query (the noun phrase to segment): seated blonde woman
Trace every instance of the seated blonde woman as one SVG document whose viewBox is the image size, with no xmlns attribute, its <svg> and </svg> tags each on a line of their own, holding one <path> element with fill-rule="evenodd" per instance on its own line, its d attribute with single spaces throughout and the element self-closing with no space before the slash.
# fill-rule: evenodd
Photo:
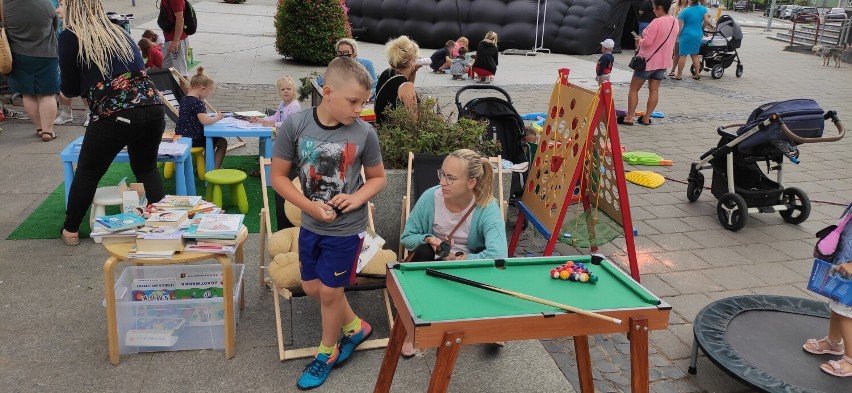
<svg viewBox="0 0 852 393">
<path fill-rule="evenodd" d="M 472 150 L 460 149 L 447 156 L 438 172 L 439 185 L 425 191 L 411 211 L 400 240 L 404 247 L 413 253 L 413 261 L 483 259 L 504 258 L 508 256 L 505 226 L 497 200 L 493 196 L 493 184 L 494 172 L 488 160 Z M 401 351 L 404 357 L 414 356 L 413 340 L 408 336 Z"/>
</svg>

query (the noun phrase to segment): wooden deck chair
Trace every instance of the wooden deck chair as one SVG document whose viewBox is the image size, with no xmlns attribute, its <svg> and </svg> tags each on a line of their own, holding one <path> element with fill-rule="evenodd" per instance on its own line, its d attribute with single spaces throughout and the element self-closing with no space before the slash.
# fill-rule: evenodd
<svg viewBox="0 0 852 393">
<path fill-rule="evenodd" d="M 169 118 L 172 122 L 177 123 L 179 116 L 179 105 L 180 101 L 185 95 L 189 88 L 190 84 L 176 69 L 172 67 L 167 70 L 154 70 L 147 72 L 158 91 L 158 93 L 167 108 L 166 113 Z M 228 145 L 228 151 L 245 145 L 246 143 L 243 139 L 238 137 L 238 143 Z M 208 112 L 218 112 L 207 100 L 203 100 Z"/>
<path fill-rule="evenodd" d="M 281 361 L 299 358 L 311 357 L 315 355 L 315 347 L 311 347 L 295 349 L 285 349 L 281 315 L 280 298 L 285 298 L 289 302 L 290 324 L 290 331 L 293 331 L 293 315 L 292 298 L 306 296 L 300 286 L 288 288 L 280 287 L 266 274 L 267 267 L 271 261 L 268 249 L 272 236 L 271 211 L 265 187 L 262 191 L 263 208 L 260 213 L 260 255 L 259 284 L 269 286 L 273 292 L 279 355 Z M 356 284 L 345 288 L 346 292 L 373 290 L 383 290 L 383 297 L 389 326 L 392 330 L 393 324 L 392 310 L 389 295 L 385 287 L 385 275 L 367 274 L 357 273 Z M 389 338 L 366 340 L 356 350 L 363 350 L 387 347 Z M 266 166 L 271 166 L 271 159 L 260 157 L 260 168 L 261 184 L 266 184 Z M 374 205 L 370 204 L 368 211 L 368 225 L 370 229 L 374 229 L 373 214 Z"/>
<path fill-rule="evenodd" d="M 404 230 L 405 224 L 412 208 L 423 193 L 428 189 L 439 184 L 437 172 L 441 167 L 446 155 L 416 154 L 409 152 L 408 157 L 406 193 L 402 201 L 400 228 L 400 238 Z M 503 190 L 501 156 L 488 157 L 493 167 L 496 163 L 495 179 L 499 197 L 498 201 L 503 219 L 505 222 L 508 204 L 503 196 Z M 400 241 L 398 254 L 403 260 L 408 252 Z"/>
</svg>

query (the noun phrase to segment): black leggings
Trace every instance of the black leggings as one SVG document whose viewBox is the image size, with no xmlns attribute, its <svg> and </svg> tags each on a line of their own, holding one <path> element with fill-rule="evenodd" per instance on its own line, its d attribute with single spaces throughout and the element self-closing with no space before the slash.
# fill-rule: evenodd
<svg viewBox="0 0 852 393">
<path fill-rule="evenodd" d="M 80 224 L 92 202 L 99 182 L 123 147 L 127 146 L 131 169 L 137 181 L 143 183 L 148 201 L 153 202 L 159 201 L 164 196 L 163 183 L 157 168 L 157 152 L 165 128 L 164 105 L 155 105 L 123 110 L 110 117 L 91 122 L 86 130 L 75 175 L 69 193 L 64 229 L 70 232 L 78 232 Z"/>
</svg>

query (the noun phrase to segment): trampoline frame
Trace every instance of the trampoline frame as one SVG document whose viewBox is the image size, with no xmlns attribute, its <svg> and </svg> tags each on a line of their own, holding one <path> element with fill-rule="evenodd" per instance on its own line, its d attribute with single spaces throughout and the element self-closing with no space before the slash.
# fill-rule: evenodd
<svg viewBox="0 0 852 393">
<path fill-rule="evenodd" d="M 711 336 L 720 329 L 727 332 L 727 327 L 732 320 L 741 313 L 751 311 L 767 311 L 771 310 L 814 317 L 831 318 L 827 303 L 808 299 L 785 296 L 767 295 L 745 295 L 730 297 L 716 301 L 706 306 L 697 314 L 693 324 L 694 339 L 688 373 L 694 376 L 697 372 L 698 348 L 700 348 L 710 361 L 727 374 L 751 388 L 762 391 L 792 393 L 812 393 L 817 391 L 789 384 L 761 370 L 742 358 L 735 359 L 727 355 L 736 352 L 726 340 L 721 340 L 716 350 L 708 350 L 705 344 L 717 338 Z M 743 375 L 735 372 L 728 366 L 735 362 L 739 363 Z"/>
</svg>

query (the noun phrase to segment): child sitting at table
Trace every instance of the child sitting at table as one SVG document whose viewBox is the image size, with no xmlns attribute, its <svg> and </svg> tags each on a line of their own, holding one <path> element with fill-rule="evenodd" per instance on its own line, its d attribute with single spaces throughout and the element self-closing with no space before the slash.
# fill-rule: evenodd
<svg viewBox="0 0 852 393">
<path fill-rule="evenodd" d="M 203 67 L 199 66 L 196 74 L 190 79 L 190 89 L 180 102 L 179 118 L 175 130 L 176 134 L 192 139 L 192 147 L 206 147 L 206 141 L 204 135 L 204 125 L 211 125 L 222 119 L 224 115 L 220 112 L 211 117 L 207 114 L 204 100 L 211 96 L 215 89 L 215 83 L 213 79 L 203 74 Z M 220 169 L 227 149 L 227 141 L 221 137 L 214 137 L 213 142 L 215 149 L 214 164 L 216 169 Z"/>
<path fill-rule="evenodd" d="M 250 121 L 254 123 L 261 123 L 267 127 L 274 127 L 277 129 L 288 115 L 298 112 L 302 109 L 296 99 L 296 91 L 295 82 L 289 75 L 284 75 L 278 79 L 276 83 L 278 94 L 282 101 L 273 115 L 263 118 L 252 118 Z"/>
</svg>

